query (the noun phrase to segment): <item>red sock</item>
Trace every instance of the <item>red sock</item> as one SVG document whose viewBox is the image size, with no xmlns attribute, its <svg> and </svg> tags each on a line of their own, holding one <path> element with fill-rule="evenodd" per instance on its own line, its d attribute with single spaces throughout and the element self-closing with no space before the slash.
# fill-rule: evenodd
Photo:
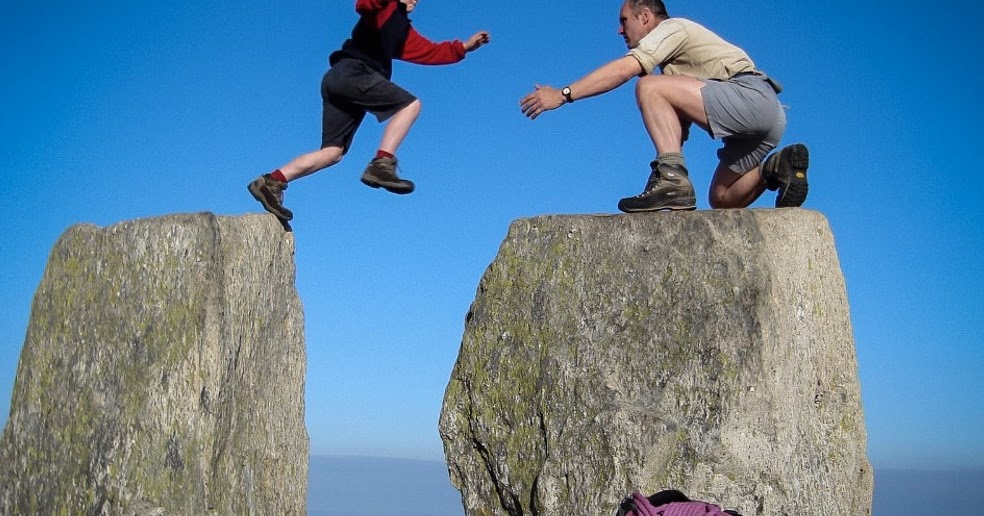
<svg viewBox="0 0 984 516">
<path fill-rule="evenodd" d="M 286 178 L 281 171 L 281 170 L 278 169 L 276 170 L 270 174 L 271 178 L 284 183 L 288 182 Z"/>
<path fill-rule="evenodd" d="M 395 155 L 392 154 L 388 152 L 382 150 L 378 150 L 376 154 L 376 158 L 388 158 L 395 159 Z"/>
</svg>

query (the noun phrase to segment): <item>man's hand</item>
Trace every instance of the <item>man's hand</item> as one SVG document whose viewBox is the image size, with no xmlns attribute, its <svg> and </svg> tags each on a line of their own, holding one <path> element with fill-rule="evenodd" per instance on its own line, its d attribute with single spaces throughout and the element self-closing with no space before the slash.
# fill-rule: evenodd
<svg viewBox="0 0 984 516">
<path fill-rule="evenodd" d="M 490 34 L 486 31 L 479 31 L 463 43 L 466 52 L 471 52 L 490 42 Z"/>
<path fill-rule="evenodd" d="M 524 97 L 521 101 L 521 107 L 523 114 L 532 120 L 536 118 L 544 112 L 555 109 L 564 104 L 566 100 L 560 90 L 549 86 L 536 85 L 534 91 Z"/>
</svg>

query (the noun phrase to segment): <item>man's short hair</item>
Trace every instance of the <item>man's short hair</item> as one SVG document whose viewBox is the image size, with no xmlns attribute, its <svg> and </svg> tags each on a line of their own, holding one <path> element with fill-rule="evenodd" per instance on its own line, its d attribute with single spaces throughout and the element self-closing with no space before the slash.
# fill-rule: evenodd
<svg viewBox="0 0 984 516">
<path fill-rule="evenodd" d="M 660 16 L 669 17 L 664 4 L 662 0 L 629 0 L 630 5 L 634 13 L 638 14 L 643 8 L 647 8 L 655 14 Z"/>
</svg>

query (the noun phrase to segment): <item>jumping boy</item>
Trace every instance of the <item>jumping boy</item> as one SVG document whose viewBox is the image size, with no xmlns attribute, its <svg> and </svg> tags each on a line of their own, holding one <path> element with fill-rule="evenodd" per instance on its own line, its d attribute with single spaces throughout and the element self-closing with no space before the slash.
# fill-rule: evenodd
<svg viewBox="0 0 984 516">
<path fill-rule="evenodd" d="M 293 213 L 283 206 L 283 193 L 289 182 L 339 163 L 350 147 L 354 135 L 367 113 L 372 113 L 381 123 L 388 120 L 378 150 L 361 177 L 363 183 L 374 188 L 382 188 L 397 194 L 410 194 L 415 186 L 410 180 L 398 178 L 396 152 L 420 113 L 422 104 L 416 97 L 391 81 L 393 58 L 417 64 L 437 65 L 457 63 L 464 59 L 465 55 L 489 42 L 491 37 L 487 31 L 479 31 L 464 42 L 457 40 L 435 43 L 421 36 L 412 26 L 407 14 L 414 10 L 419 0 L 356 0 L 356 10 L 360 17 L 349 39 L 329 57 L 330 68 L 323 77 L 321 91 L 323 101 L 322 142 L 320 150 L 299 156 L 277 170 L 259 177 L 248 185 L 248 190 L 267 210 L 283 221 L 293 219 Z"/>
</svg>

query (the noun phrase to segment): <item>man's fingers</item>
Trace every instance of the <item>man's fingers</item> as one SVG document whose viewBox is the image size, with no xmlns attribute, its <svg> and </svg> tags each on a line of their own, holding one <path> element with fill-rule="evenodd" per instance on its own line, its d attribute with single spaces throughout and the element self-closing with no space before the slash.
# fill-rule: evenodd
<svg viewBox="0 0 984 516">
<path fill-rule="evenodd" d="M 522 109 L 522 113 L 526 116 L 532 120 L 536 118 L 542 111 L 538 104 L 534 103 L 523 105 Z"/>
<path fill-rule="evenodd" d="M 537 84 L 534 91 L 525 96 L 521 101 L 521 109 L 524 115 L 533 120 L 535 119 L 546 110 L 543 105 L 540 95 L 541 90 L 544 86 Z"/>
</svg>

